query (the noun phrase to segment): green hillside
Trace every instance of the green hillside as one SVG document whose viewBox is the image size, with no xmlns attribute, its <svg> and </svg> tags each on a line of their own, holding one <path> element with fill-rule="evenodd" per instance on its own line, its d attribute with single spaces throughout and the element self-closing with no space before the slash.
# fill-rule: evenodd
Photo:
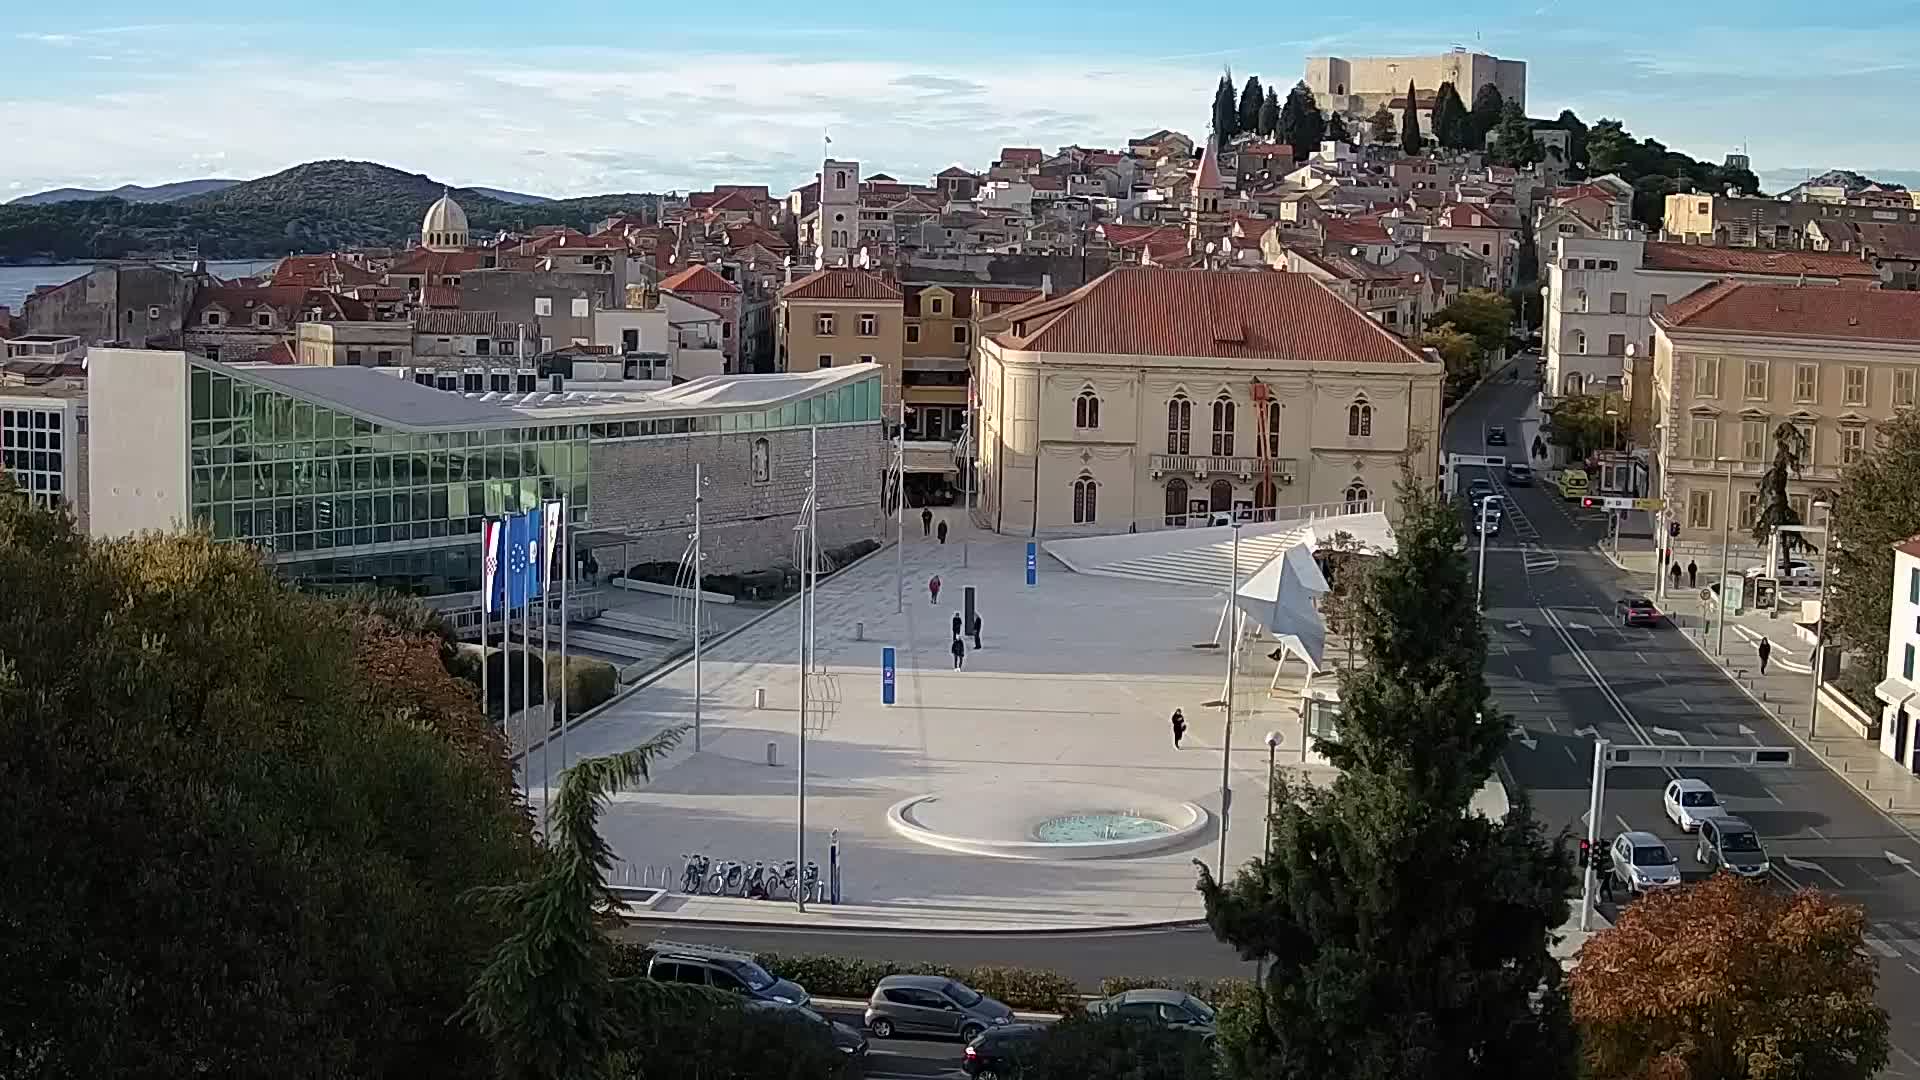
<svg viewBox="0 0 1920 1080">
<path fill-rule="evenodd" d="M 427 177 L 367 162 L 333 160 L 305 164 L 266 177 L 167 204 L 131 203 L 114 198 L 35 205 L 0 205 L 0 262 L 47 258 L 64 261 L 122 257 L 132 252 L 182 252 L 195 249 L 206 259 L 265 258 L 294 253 L 316 253 L 353 246 L 402 244 L 417 231 L 426 208 L 448 189 L 468 215 L 476 240 L 502 229 L 526 229 L 543 223 L 584 229 L 614 212 L 639 212 L 655 204 L 657 196 L 643 194 L 603 195 L 520 206 L 468 189 L 449 189 Z"/>
</svg>

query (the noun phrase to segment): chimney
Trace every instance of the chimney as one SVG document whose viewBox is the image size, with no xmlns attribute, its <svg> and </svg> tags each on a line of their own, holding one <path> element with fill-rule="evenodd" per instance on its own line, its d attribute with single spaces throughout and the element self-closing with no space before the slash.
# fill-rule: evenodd
<svg viewBox="0 0 1920 1080">
<path fill-rule="evenodd" d="M 1053 292 L 1053 285 L 1052 278 L 1050 273 L 1043 273 L 1040 288 L 1043 297 L 1051 296 Z"/>
<path fill-rule="evenodd" d="M 556 371 L 550 374 L 550 390 L 554 393 L 564 393 L 564 375 L 560 372 Z"/>
</svg>

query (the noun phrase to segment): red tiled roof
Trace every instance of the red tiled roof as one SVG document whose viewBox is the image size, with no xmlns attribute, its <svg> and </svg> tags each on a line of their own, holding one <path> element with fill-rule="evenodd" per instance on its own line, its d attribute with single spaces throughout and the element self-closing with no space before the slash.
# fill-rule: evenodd
<svg viewBox="0 0 1920 1080">
<path fill-rule="evenodd" d="M 713 189 L 715 193 L 723 195 L 737 193 L 751 200 L 759 202 L 765 202 L 772 201 L 768 185 L 718 184 Z"/>
<path fill-rule="evenodd" d="M 999 161 L 1003 163 L 1026 164 L 1038 164 L 1043 160 L 1045 155 L 1040 148 L 1004 147 L 1000 152 Z"/>
<path fill-rule="evenodd" d="M 291 342 L 283 340 L 275 343 L 264 352 L 257 355 L 256 360 L 274 365 L 294 365 L 298 363 L 298 358 Z"/>
<path fill-rule="evenodd" d="M 733 295 L 739 292 L 738 286 L 726 280 L 704 264 L 696 264 L 660 281 L 659 288 L 663 291 L 697 294 L 720 294 Z"/>
<path fill-rule="evenodd" d="M 976 178 L 976 174 L 956 164 L 936 174 L 936 179 L 943 178 L 964 178 L 971 179 Z"/>
<path fill-rule="evenodd" d="M 1123 159 L 1121 154 L 1108 151 L 1094 151 L 1087 154 L 1086 163 L 1090 166 L 1107 166 L 1119 164 Z"/>
<path fill-rule="evenodd" d="M 429 310 L 420 312 L 415 317 L 415 333 L 422 335 L 467 335 L 492 336 L 497 332 L 498 314 L 493 311 Z"/>
<path fill-rule="evenodd" d="M 271 279 L 272 285 L 329 288 L 350 288 L 379 282 L 381 276 L 334 255 L 315 256 L 287 256 L 274 266 Z"/>
<path fill-rule="evenodd" d="M 1390 241 L 1388 233 L 1377 218 L 1328 218 L 1323 223 L 1324 233 L 1328 243 L 1353 244 L 1384 244 Z"/>
<path fill-rule="evenodd" d="M 737 191 L 729 191 L 706 207 L 710 211 L 720 210 L 753 212 L 756 208 L 752 200 L 745 195 Z"/>
<path fill-rule="evenodd" d="M 320 309 L 323 319 L 345 321 L 371 321 L 371 309 L 361 301 L 322 289 L 299 286 L 263 286 L 223 284 L 204 287 L 196 294 L 190 315 L 191 322 L 198 324 L 200 314 L 215 304 L 238 316 L 264 306 L 272 309 L 281 316 L 282 328 L 303 318 L 313 309 Z M 244 328 L 237 318 L 232 324 L 236 328 Z"/>
<path fill-rule="evenodd" d="M 1877 272 L 1858 255 L 1846 253 L 1707 246 L 1667 242 L 1647 242 L 1644 247 L 1643 267 L 1650 269 L 1715 273 L 1770 274 L 1786 276 L 1807 275 L 1836 278 L 1877 278 Z"/>
<path fill-rule="evenodd" d="M 1001 286 L 981 286 L 975 288 L 974 295 L 976 302 L 984 304 L 1012 304 L 1023 303 L 1039 298 L 1042 294 L 1042 290 L 1035 287 Z"/>
<path fill-rule="evenodd" d="M 389 275 L 436 277 L 478 269 L 482 266 L 484 254 L 477 250 L 467 250 L 455 252 L 440 252 L 419 248 L 408 251 L 393 262 L 387 271 Z"/>
<path fill-rule="evenodd" d="M 1807 286 L 1727 280 L 1713 283 L 1668 306 L 1656 319 L 1666 327 L 1691 331 L 1721 332 L 1854 341 L 1875 341 L 1920 345 L 1920 292 Z"/>
<path fill-rule="evenodd" d="M 1113 270 L 1063 297 L 1037 300 L 997 315 L 1007 328 L 993 335 L 1003 346 L 1025 351 L 1369 363 L 1427 363 L 1424 357 L 1320 283 L 1301 273 L 1126 268 Z"/>
<path fill-rule="evenodd" d="M 422 290 L 422 303 L 426 308 L 442 309 L 459 308 L 461 301 L 461 291 L 459 287 L 447 285 L 425 285 Z"/>
<path fill-rule="evenodd" d="M 1858 247 L 1871 249 L 1876 257 L 1884 259 L 1909 260 L 1920 259 L 1920 225 L 1903 223 L 1815 220 L 1809 227 L 1817 225 L 1830 240 L 1849 241 Z"/>
<path fill-rule="evenodd" d="M 1029 182 L 1034 191 L 1064 191 L 1066 186 L 1065 176 L 1035 176 Z"/>
<path fill-rule="evenodd" d="M 1437 217 L 1435 225 L 1448 228 L 1466 228 L 1497 229 L 1506 227 L 1478 207 L 1460 204 L 1446 206 Z"/>
<path fill-rule="evenodd" d="M 1125 249 L 1144 247 L 1156 240 L 1171 235 L 1179 238 L 1183 245 L 1185 241 L 1185 231 L 1181 226 L 1173 224 L 1129 224 L 1108 222 L 1096 227 L 1112 246 Z"/>
<path fill-rule="evenodd" d="M 1294 152 L 1289 144 L 1270 143 L 1249 143 L 1238 148 L 1237 153 L 1243 156 L 1278 158 L 1284 158 L 1291 162 Z"/>
<path fill-rule="evenodd" d="M 1920 534 L 1894 545 L 1896 551 L 1915 557 L 1920 559 Z"/>
<path fill-rule="evenodd" d="M 829 268 L 816 271 L 795 281 L 781 290 L 781 298 L 789 300 L 868 300 L 887 301 L 902 300 L 902 293 L 894 284 L 877 274 L 864 270 L 848 268 Z"/>
</svg>

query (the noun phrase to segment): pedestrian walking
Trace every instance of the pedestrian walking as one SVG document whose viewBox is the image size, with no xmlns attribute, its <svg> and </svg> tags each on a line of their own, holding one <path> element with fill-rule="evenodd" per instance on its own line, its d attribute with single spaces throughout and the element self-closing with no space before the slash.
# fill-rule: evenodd
<svg viewBox="0 0 1920 1080">
<path fill-rule="evenodd" d="M 931 602 L 937 604 L 941 585 L 941 581 L 938 575 L 934 575 L 929 580 L 928 584 Z"/>
<path fill-rule="evenodd" d="M 982 620 L 977 612 L 971 622 L 969 630 L 973 643 L 973 649 L 978 650 L 983 648 L 981 640 Z"/>
<path fill-rule="evenodd" d="M 966 648 L 961 638 L 957 636 L 951 642 L 950 650 L 953 660 L 953 670 L 961 670 L 963 667 Z"/>
<path fill-rule="evenodd" d="M 1671 586 L 1674 590 L 1678 591 L 1681 574 L 1681 569 L 1678 563 L 1676 562 L 1670 565 L 1669 572 L 1669 577 Z"/>
<path fill-rule="evenodd" d="M 940 544 L 944 545 L 947 539 L 948 533 L 948 524 L 943 520 L 939 522 L 936 531 L 937 539 Z"/>
<path fill-rule="evenodd" d="M 1176 750 L 1181 748 L 1181 741 L 1187 726 L 1182 710 L 1176 708 L 1171 717 L 1171 723 L 1173 742 Z"/>
<path fill-rule="evenodd" d="M 1614 881 L 1610 865 L 1610 858 L 1605 854 L 1610 850 L 1610 846 L 1603 837 L 1593 855 L 1594 864 L 1598 880 L 1600 900 L 1606 903 L 1614 903 Z"/>
<path fill-rule="evenodd" d="M 951 622 L 951 637 L 958 638 L 962 636 L 963 628 L 963 618 L 961 613 L 957 612 L 953 615 Z"/>
<path fill-rule="evenodd" d="M 1763 677 L 1766 673 L 1772 647 L 1769 638 L 1762 637 L 1757 645 L 1759 672 Z"/>
<path fill-rule="evenodd" d="M 923 508 L 921 516 L 923 527 L 923 537 L 930 535 L 932 526 L 933 514 L 930 508 Z"/>
<path fill-rule="evenodd" d="M 1691 558 L 1686 566 L 1686 570 L 1689 589 L 1697 588 L 1697 575 L 1698 571 L 1697 564 Z"/>
</svg>

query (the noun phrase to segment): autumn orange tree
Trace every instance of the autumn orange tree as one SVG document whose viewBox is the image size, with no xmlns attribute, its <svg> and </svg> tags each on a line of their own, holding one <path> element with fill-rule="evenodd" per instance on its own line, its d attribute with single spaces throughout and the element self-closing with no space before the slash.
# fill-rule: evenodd
<svg viewBox="0 0 1920 1080">
<path fill-rule="evenodd" d="M 1868 1080 L 1889 1060 L 1888 1014 L 1874 1003 L 1876 968 L 1863 946 L 1865 918 L 1861 910 L 1809 889 L 1788 895 L 1723 873 L 1701 884 L 1650 894 L 1626 909 L 1618 924 L 1591 937 L 1571 978 L 1572 1007 L 1589 1073 L 1596 1080 Z"/>
</svg>

